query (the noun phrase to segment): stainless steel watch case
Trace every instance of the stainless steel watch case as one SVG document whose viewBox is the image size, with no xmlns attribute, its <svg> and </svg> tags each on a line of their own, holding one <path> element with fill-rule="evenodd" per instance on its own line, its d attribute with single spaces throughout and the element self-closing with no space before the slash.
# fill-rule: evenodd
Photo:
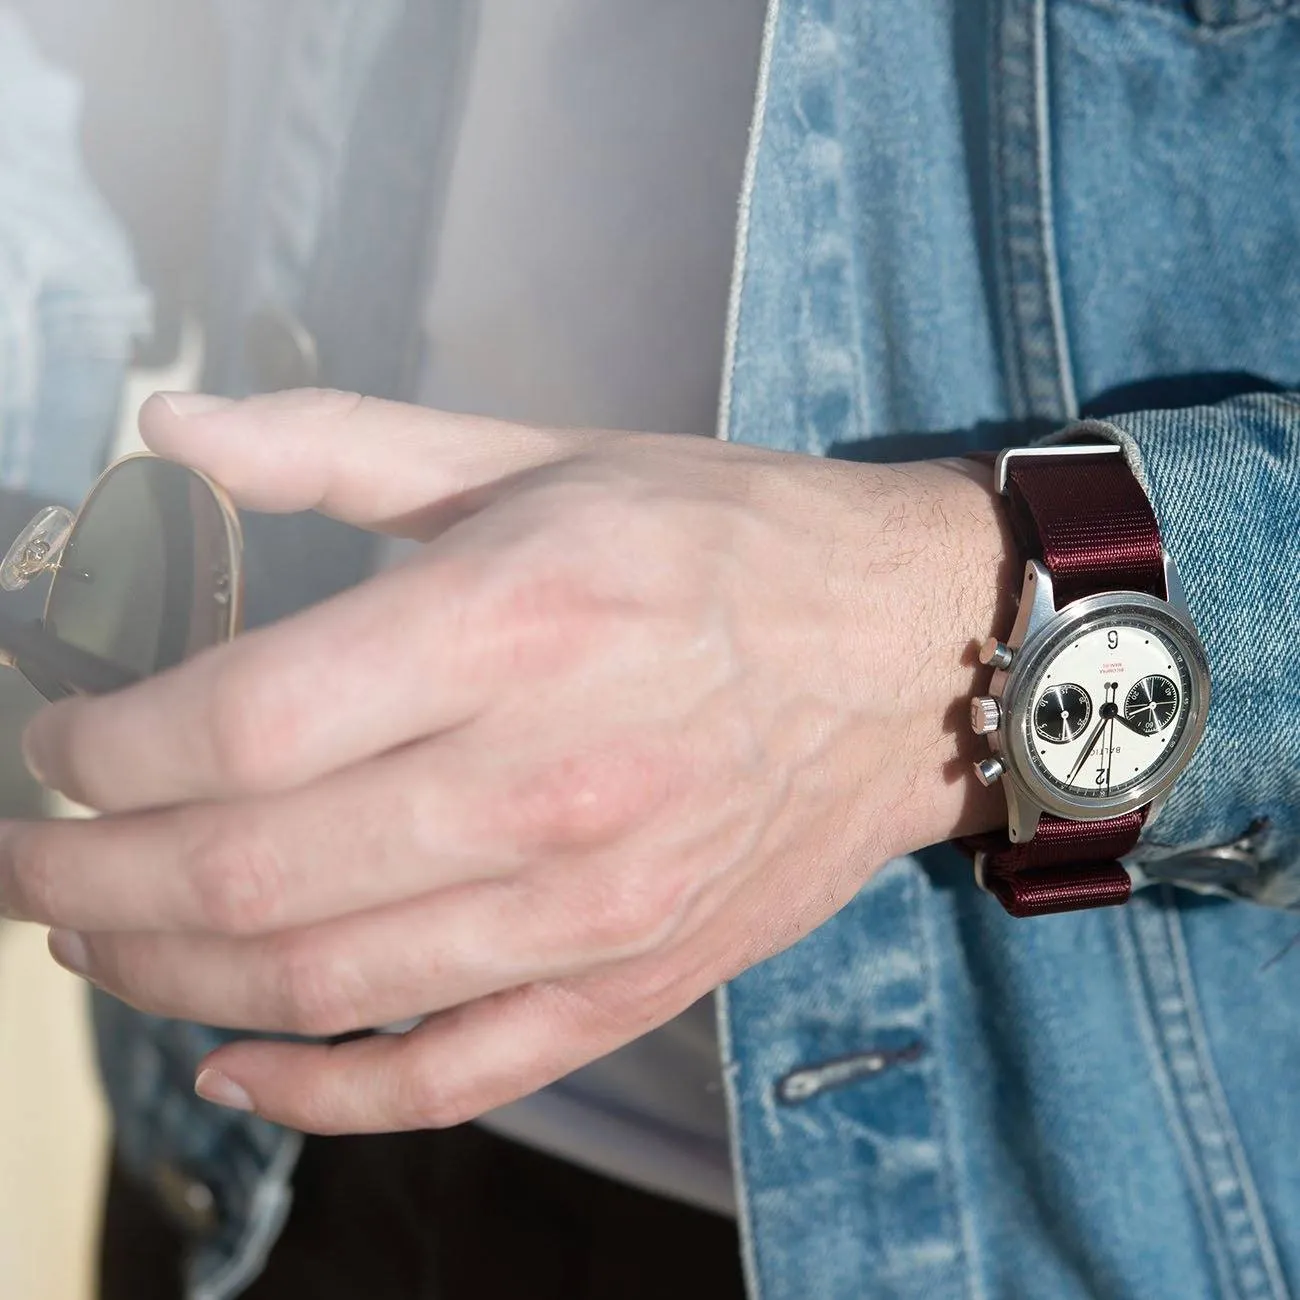
<svg viewBox="0 0 1300 1300">
<path fill-rule="evenodd" d="M 1205 655 L 1188 610 L 1176 566 L 1166 552 L 1164 562 L 1167 601 L 1144 593 L 1113 591 L 1079 600 L 1057 610 L 1051 574 L 1039 561 L 1027 562 L 1018 613 L 1011 635 L 987 656 L 995 667 L 987 696 L 999 702 L 999 726 L 987 735 L 1008 805 L 1008 837 L 1014 844 L 1032 840 L 1043 812 L 1078 821 L 1103 820 L 1152 804 L 1152 817 L 1189 761 L 1204 732 L 1210 697 L 1209 673 Z M 1153 775 L 1122 794 L 1106 799 L 1073 799 L 1041 777 L 1028 757 L 1028 714 L 1033 705 L 1032 691 L 1045 659 L 1086 626 L 1127 611 L 1153 620 L 1176 642 L 1186 658 L 1190 683 L 1188 719 L 1170 756 Z"/>
</svg>

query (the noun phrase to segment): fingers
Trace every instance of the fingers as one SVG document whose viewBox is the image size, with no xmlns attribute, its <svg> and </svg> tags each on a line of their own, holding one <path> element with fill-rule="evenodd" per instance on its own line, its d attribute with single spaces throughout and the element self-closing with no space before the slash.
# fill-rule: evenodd
<svg viewBox="0 0 1300 1300">
<path fill-rule="evenodd" d="M 431 507 L 518 472 L 558 459 L 594 435 L 552 431 L 439 412 L 339 392 L 310 390 L 275 394 L 233 403 L 187 395 L 156 395 L 141 409 L 140 428 L 147 445 L 159 454 L 210 475 L 246 508 L 271 512 L 315 510 L 357 526 L 411 536 L 422 536 L 421 518 Z"/>
<path fill-rule="evenodd" d="M 365 911 L 467 882 L 504 876 L 522 866 L 525 854 L 498 796 L 503 783 L 450 741 L 441 745 L 413 746 L 327 778 L 312 787 L 231 805 L 210 803 L 126 816 L 10 825 L 0 836 L 0 911 L 14 918 L 72 930 L 256 936 L 302 927 L 349 913 Z"/>
<path fill-rule="evenodd" d="M 708 989 L 673 986 L 651 993 L 616 970 L 599 976 L 521 988 L 438 1015 L 402 1037 L 382 1036 L 335 1047 L 249 1041 L 224 1047 L 204 1061 L 200 1093 L 222 1103 L 221 1085 L 234 1084 L 260 1116 L 291 1128 L 326 1135 L 451 1127 L 527 1095 L 667 1021 Z"/>
<path fill-rule="evenodd" d="M 209 936 L 52 933 L 51 950 L 56 959 L 137 1008 L 155 1015 L 248 1030 L 327 1038 L 469 1003 L 499 991 L 605 966 L 666 948 L 681 922 L 680 914 L 616 898 L 589 873 L 572 873 L 562 889 L 531 877 L 467 885 L 391 907 L 284 934 L 249 940 Z M 592 905 L 604 892 L 608 901 Z"/>
<path fill-rule="evenodd" d="M 344 766 L 467 721 L 481 709 L 491 692 L 494 667 L 508 650 L 487 628 L 483 597 L 470 591 L 464 564 L 423 561 L 417 577 L 409 567 L 388 572 L 267 629 L 258 630 L 126 690 L 108 696 L 73 698 L 40 711 L 22 737 L 27 764 L 42 783 L 100 811 L 118 812 L 194 800 L 225 799 L 289 788 Z"/>
</svg>

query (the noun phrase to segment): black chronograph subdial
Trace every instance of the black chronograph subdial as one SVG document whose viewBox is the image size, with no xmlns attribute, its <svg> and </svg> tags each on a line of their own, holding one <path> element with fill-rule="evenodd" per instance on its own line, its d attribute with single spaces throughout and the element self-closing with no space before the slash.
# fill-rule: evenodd
<svg viewBox="0 0 1300 1300">
<path fill-rule="evenodd" d="M 1179 704 L 1179 692 L 1173 681 L 1163 675 L 1153 675 L 1142 678 L 1130 689 L 1125 700 L 1124 717 L 1132 728 L 1146 735 L 1154 735 L 1168 727 L 1177 715 Z"/>
<path fill-rule="evenodd" d="M 1034 728 L 1039 737 L 1052 744 L 1065 744 L 1075 739 L 1084 731 L 1092 717 L 1093 707 L 1090 695 L 1083 687 L 1072 683 L 1048 686 L 1039 698 L 1034 711 Z"/>
</svg>

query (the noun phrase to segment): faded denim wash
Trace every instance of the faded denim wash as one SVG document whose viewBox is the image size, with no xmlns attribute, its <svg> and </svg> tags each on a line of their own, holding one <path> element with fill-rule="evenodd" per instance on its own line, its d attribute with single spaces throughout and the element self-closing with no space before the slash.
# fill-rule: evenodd
<svg viewBox="0 0 1300 1300">
<path fill-rule="evenodd" d="M 740 270 L 725 429 L 735 439 L 831 454 L 906 456 L 1021 441 L 1027 432 L 1093 414 L 1096 431 L 1123 443 L 1149 490 L 1209 651 L 1216 691 L 1205 744 L 1136 856 L 1151 883 L 1128 908 L 1016 923 L 975 893 L 965 864 L 946 849 L 894 864 L 814 937 L 736 980 L 724 995 L 751 1289 L 763 1298 L 927 1297 L 1282 1297 L 1300 1277 L 1300 1112 L 1292 1085 L 1300 1064 L 1300 1015 L 1293 996 L 1297 917 L 1155 883 L 1164 876 L 1290 905 L 1300 872 L 1300 619 L 1290 585 L 1300 568 L 1300 400 L 1275 393 L 1300 381 L 1300 6 L 1187 6 L 1134 0 L 839 5 L 783 0 L 772 11 L 766 95 Z M 1232 844 L 1227 857 L 1205 859 L 1188 850 Z M 1252 392 L 1208 409 L 1193 403 Z"/>
</svg>

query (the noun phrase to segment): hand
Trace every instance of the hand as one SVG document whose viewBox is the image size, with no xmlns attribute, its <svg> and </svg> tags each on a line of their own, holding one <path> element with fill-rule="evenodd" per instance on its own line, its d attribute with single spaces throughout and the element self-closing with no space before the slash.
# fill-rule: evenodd
<svg viewBox="0 0 1300 1300">
<path fill-rule="evenodd" d="M 213 406 L 153 398 L 141 426 L 154 450 L 210 473 L 250 509 L 312 510 L 426 543 L 411 561 L 317 607 L 111 697 L 64 701 L 40 713 L 24 737 L 30 765 L 46 783 L 106 814 L 94 821 L 9 826 L 0 837 L 0 903 L 12 914 L 54 926 L 52 952 L 104 988 L 147 1011 L 244 1029 L 326 1037 L 424 1015 L 414 1032 L 333 1046 L 255 1041 L 222 1047 L 199 1078 L 203 1095 L 315 1133 L 452 1125 L 519 1097 L 664 1022 L 721 982 L 804 936 L 851 898 L 881 862 L 907 850 L 1004 821 L 1000 798 L 969 778 L 973 744 L 961 705 L 975 684 L 974 642 L 1001 619 L 1012 554 L 984 470 L 961 462 L 881 468 L 764 452 L 695 438 L 560 432 L 494 424 L 324 392 Z"/>
</svg>

